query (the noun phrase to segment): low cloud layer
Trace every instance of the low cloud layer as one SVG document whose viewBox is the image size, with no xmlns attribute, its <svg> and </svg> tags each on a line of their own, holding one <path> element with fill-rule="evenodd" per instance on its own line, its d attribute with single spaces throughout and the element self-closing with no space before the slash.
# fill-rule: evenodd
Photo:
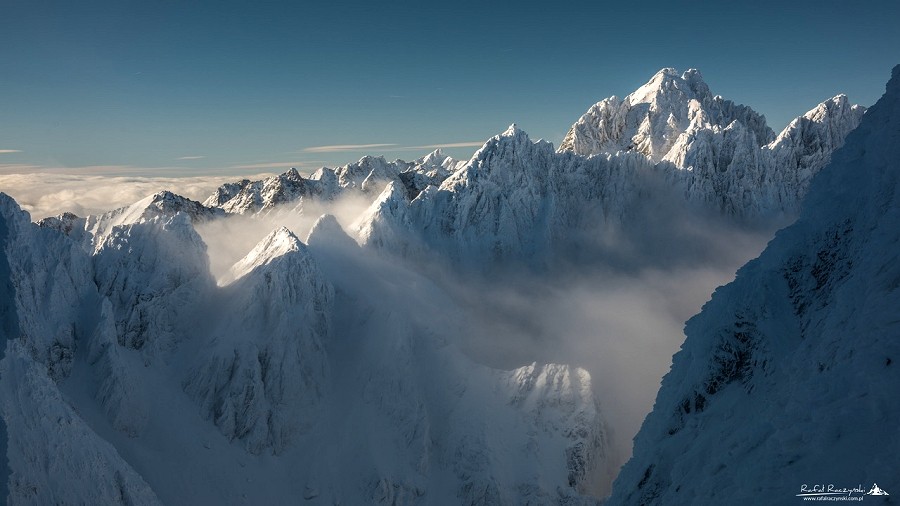
<svg viewBox="0 0 900 506">
<path fill-rule="evenodd" d="M 326 203 L 311 201 L 302 203 L 302 209 L 286 206 L 264 215 L 250 216 L 234 216 L 227 219 L 198 224 L 196 229 L 208 246 L 211 270 L 215 278 L 219 280 L 225 278 L 230 267 L 252 250 L 254 246 L 271 232 L 280 227 L 286 227 L 304 241 L 315 222 L 323 214 L 333 214 L 345 229 L 371 204 L 372 196 L 349 195 Z"/>
<path fill-rule="evenodd" d="M 442 290 L 423 289 L 415 276 L 391 276 L 396 289 L 407 299 L 414 298 L 421 314 L 410 316 L 432 323 L 432 331 L 460 347 L 472 360 L 495 368 L 510 369 L 534 362 L 571 364 L 588 370 L 610 426 L 611 464 L 616 469 L 631 455 L 631 441 L 653 404 L 661 377 L 668 371 L 672 356 L 682 344 L 684 321 L 698 312 L 716 287 L 732 280 L 736 269 L 758 254 L 772 234 L 771 230 L 742 230 L 719 220 L 707 220 L 675 211 L 664 198 L 657 196 L 654 208 L 641 208 L 627 229 L 593 229 L 572 240 L 593 242 L 590 262 L 578 254 L 569 262 L 558 263 L 550 272 L 536 272 L 523 267 L 496 277 L 384 257 L 368 250 L 363 254 L 376 270 L 423 273 Z M 10 194 L 37 219 L 69 210 L 81 216 L 127 205 L 164 188 L 197 200 L 204 200 L 218 185 L 234 177 L 159 178 L 39 175 L 0 176 L 0 190 Z M 319 215 L 332 213 L 346 229 L 366 209 L 373 197 L 357 195 L 326 203 L 306 202 L 257 217 L 239 216 L 198 225 L 197 230 L 208 246 L 212 271 L 218 280 L 227 277 L 228 269 L 274 228 L 285 225 L 303 240 Z M 371 287 L 365 276 L 349 276 L 337 265 L 328 271 L 340 276 L 348 293 L 366 293 Z M 441 323 L 453 314 L 453 326 Z"/>
<path fill-rule="evenodd" d="M 158 191 L 167 190 L 195 200 L 203 201 L 221 184 L 235 180 L 234 176 L 168 178 L 160 177 L 119 177 L 32 173 L 24 174 L 0 175 L 0 190 L 14 198 L 22 208 L 30 212 L 33 220 L 68 212 L 81 216 L 103 212 L 131 204 Z"/>
</svg>

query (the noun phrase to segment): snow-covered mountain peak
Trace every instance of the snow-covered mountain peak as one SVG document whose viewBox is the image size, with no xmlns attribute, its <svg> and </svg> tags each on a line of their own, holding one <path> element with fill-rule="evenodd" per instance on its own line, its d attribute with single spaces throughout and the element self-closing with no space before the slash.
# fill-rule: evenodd
<svg viewBox="0 0 900 506">
<path fill-rule="evenodd" d="M 321 247 L 324 248 L 350 248 L 354 249 L 358 247 L 357 243 L 346 233 L 339 223 L 334 215 L 328 214 L 323 214 L 314 224 L 308 235 L 306 243 L 311 248 Z"/>
<path fill-rule="evenodd" d="M 101 296 L 106 297 L 111 301 L 114 309 L 116 330 L 119 344 L 138 350 L 145 349 L 147 361 L 154 355 L 166 354 L 185 338 L 184 334 L 175 330 L 179 319 L 192 310 L 192 305 L 208 296 L 214 285 L 210 271 L 206 245 L 195 230 L 188 214 L 180 212 L 169 218 L 158 216 L 151 219 L 113 227 L 93 254 L 94 280 Z"/>
<path fill-rule="evenodd" d="M 24 218 L 26 222 L 30 222 L 30 215 L 27 211 L 23 210 L 13 198 L 0 190 L 0 216 L 7 220 L 18 219 Z"/>
<path fill-rule="evenodd" d="M 418 162 L 421 164 L 441 164 L 448 156 L 443 152 L 441 148 L 438 148 L 433 151 L 424 157 Z"/>
<path fill-rule="evenodd" d="M 856 113 L 858 110 L 860 114 L 866 109 L 864 107 L 850 103 L 848 97 L 844 94 L 840 94 L 832 98 L 821 103 L 814 108 L 803 115 L 802 117 L 816 122 L 822 122 L 828 119 L 828 117 L 839 117 L 844 115 Z"/>
<path fill-rule="evenodd" d="M 164 221 L 183 212 L 191 222 L 201 222 L 224 217 L 228 214 L 220 208 L 208 207 L 201 203 L 165 190 L 148 196 L 130 205 L 101 214 L 89 216 L 84 219 L 83 227 L 86 232 L 83 241 L 93 242 L 93 249 L 99 248 L 106 236 L 110 234 L 115 227 L 149 222 L 157 218 Z M 53 228 L 66 223 L 56 223 L 56 220 L 49 220 L 44 225 Z M 91 244 L 85 244 L 86 249 L 91 249 Z"/>
<path fill-rule="evenodd" d="M 427 172 L 436 169 L 453 170 L 460 162 L 444 153 L 441 148 L 437 148 L 426 156 L 419 159 L 414 162 L 413 170 L 417 172 Z"/>
<path fill-rule="evenodd" d="M 264 238 L 243 258 L 234 264 L 229 272 L 229 280 L 238 279 L 257 268 L 271 263 L 277 259 L 301 251 L 305 251 L 305 247 L 293 232 L 282 226 L 275 229 Z"/>
<path fill-rule="evenodd" d="M 900 87 L 900 70 L 897 66 L 884 96 L 862 116 L 861 122 L 813 180 L 798 221 L 778 233 L 762 254 L 741 268 L 733 282 L 716 290 L 701 312 L 686 323 L 684 345 L 673 358 L 670 372 L 664 377 L 652 412 L 647 416 L 634 442 L 634 457 L 622 469 L 608 504 L 618 504 L 754 503 L 761 497 L 786 497 L 807 476 L 852 477 L 862 483 L 890 479 L 900 437 L 890 421 L 897 418 L 896 392 L 900 386 L 900 376 L 892 363 L 898 355 L 900 280 L 896 251 L 900 251 Z M 792 139 L 817 139 L 815 121 L 802 117 Z"/>
<path fill-rule="evenodd" d="M 689 69 L 680 75 L 675 68 L 664 68 L 657 72 L 649 81 L 627 97 L 626 101 L 632 105 L 653 103 L 655 101 L 660 101 L 677 99 L 682 101 L 694 99 L 701 102 L 712 99 L 709 88 L 703 79 L 701 73 L 695 69 Z"/>
<path fill-rule="evenodd" d="M 504 132 L 499 135 L 502 137 L 517 137 L 521 135 L 528 136 L 516 123 L 512 123 Z"/>
<path fill-rule="evenodd" d="M 306 196 L 321 192 L 320 186 L 303 177 L 296 168 L 291 168 L 286 172 L 257 181 L 244 180 L 223 185 L 216 190 L 204 203 L 204 205 L 221 209 L 229 213 L 239 214 L 258 213 L 267 213 L 280 204 L 296 201 Z"/>
<path fill-rule="evenodd" d="M 399 232 L 396 227 L 405 225 L 406 215 L 410 200 L 402 185 L 391 181 L 378 197 L 351 227 L 360 239 L 361 244 L 389 244 L 397 238 L 394 233 Z"/>
<path fill-rule="evenodd" d="M 488 139 L 485 143 L 462 168 L 482 170 L 488 165 L 490 160 L 498 157 L 508 159 L 515 158 L 519 160 L 515 163 L 528 167 L 532 166 L 537 151 L 548 156 L 553 153 L 552 144 L 544 140 L 532 141 L 526 132 L 520 128 L 514 123 L 502 133 Z M 465 170 L 456 173 L 444 182 L 444 186 L 451 185 L 469 172 L 469 170 Z"/>
<path fill-rule="evenodd" d="M 586 156 L 602 153 L 614 153 L 618 151 L 636 151 L 656 162 L 677 156 L 670 152 L 681 134 L 726 127 L 737 120 L 754 133 L 757 147 L 767 144 L 776 136 L 766 124 L 764 117 L 749 108 L 713 95 L 698 70 L 690 69 L 679 75 L 675 69 L 665 68 L 656 73 L 648 82 L 621 100 L 611 97 L 595 104 L 573 125 L 560 146 L 559 151 L 570 151 Z"/>
</svg>

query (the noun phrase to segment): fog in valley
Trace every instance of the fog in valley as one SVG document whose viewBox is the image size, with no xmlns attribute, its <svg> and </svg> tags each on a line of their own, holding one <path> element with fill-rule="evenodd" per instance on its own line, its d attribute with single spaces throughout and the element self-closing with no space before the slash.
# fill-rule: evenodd
<svg viewBox="0 0 900 506">
<path fill-rule="evenodd" d="M 377 250 L 359 250 L 353 243 L 317 253 L 319 262 L 339 291 L 384 315 L 404 314 L 428 333 L 456 347 L 476 363 L 508 371 L 533 362 L 567 364 L 588 370 L 609 429 L 609 467 L 615 471 L 631 455 L 631 440 L 653 404 L 661 379 L 684 338 L 682 331 L 685 320 L 697 313 L 716 287 L 731 281 L 737 268 L 758 255 L 775 229 L 755 229 L 671 207 L 640 211 L 628 226 L 603 227 L 583 233 L 577 254 L 551 259 L 543 269 L 507 264 L 474 272 L 433 255 L 402 259 Z M 350 193 L 330 202 L 307 200 L 254 216 L 237 216 L 196 224 L 196 228 L 207 245 L 211 271 L 221 286 L 231 281 L 228 269 L 274 229 L 284 225 L 303 241 L 318 218 L 331 213 L 352 238 L 357 220 L 375 196 Z M 67 176 L 49 179 L 39 186 L 26 179 L 3 179 L 4 190 L 33 210 L 33 219 L 66 211 L 82 214 L 131 204 L 159 186 L 202 201 L 222 180 L 197 178 L 164 180 L 121 178 L 99 181 L 94 177 Z M 358 263 L 351 269 L 339 264 L 349 258 Z"/>
</svg>

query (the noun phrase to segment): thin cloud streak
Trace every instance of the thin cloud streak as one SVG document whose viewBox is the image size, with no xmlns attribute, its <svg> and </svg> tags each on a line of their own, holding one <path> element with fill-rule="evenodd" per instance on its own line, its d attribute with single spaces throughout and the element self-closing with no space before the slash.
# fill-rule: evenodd
<svg viewBox="0 0 900 506">
<path fill-rule="evenodd" d="M 204 156 L 183 156 L 176 159 L 179 160 L 195 160 L 207 158 Z"/>
<path fill-rule="evenodd" d="M 427 145 L 419 146 L 415 146 L 408 149 L 437 149 L 450 148 L 473 147 L 480 147 L 484 145 L 485 141 L 472 141 L 466 142 L 448 143 Z"/>
<path fill-rule="evenodd" d="M 9 149 L 0 149 L 0 154 L 4 154 L 19 153 L 21 152 L 21 150 Z"/>
<path fill-rule="evenodd" d="M 286 162 L 272 162 L 248 164 L 233 165 L 228 168 L 232 169 L 259 169 L 282 168 L 288 167 L 301 168 L 318 168 L 320 161 L 290 161 Z"/>
<path fill-rule="evenodd" d="M 358 151 L 377 148 L 385 148 L 397 146 L 397 144 L 391 143 L 380 143 L 376 144 L 357 144 L 317 146 L 304 148 L 303 152 L 318 153 L 330 153 L 335 152 Z"/>
<path fill-rule="evenodd" d="M 443 143 L 412 146 L 405 146 L 394 143 L 347 145 L 318 146 L 305 148 L 301 152 L 322 153 L 345 152 L 361 152 L 370 149 L 378 149 L 385 152 L 392 152 L 409 151 L 425 149 L 461 148 L 468 147 L 481 147 L 485 141 L 469 141 L 465 142 Z"/>
</svg>

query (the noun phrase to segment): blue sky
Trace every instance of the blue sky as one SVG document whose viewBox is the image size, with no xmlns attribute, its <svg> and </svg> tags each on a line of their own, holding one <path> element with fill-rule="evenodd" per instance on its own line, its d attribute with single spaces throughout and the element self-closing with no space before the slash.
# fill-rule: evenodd
<svg viewBox="0 0 900 506">
<path fill-rule="evenodd" d="M 0 0 L 0 172 L 23 172 L 65 166 L 82 172 L 160 175 L 279 172 L 292 165 L 307 169 L 350 162 L 367 153 L 411 160 L 442 144 L 464 144 L 446 151 L 467 158 L 478 144 L 515 121 L 533 137 L 559 142 L 569 126 L 593 103 L 612 94 L 623 96 L 645 82 L 661 67 L 700 68 L 713 92 L 763 112 L 777 132 L 792 118 L 839 92 L 847 93 L 853 102 L 870 105 L 881 95 L 892 66 L 900 61 L 900 1 L 833 2 L 828 0 L 783 2 L 681 2 L 677 1 L 536 3 L 528 2 L 322 2 L 86 1 Z"/>
</svg>

